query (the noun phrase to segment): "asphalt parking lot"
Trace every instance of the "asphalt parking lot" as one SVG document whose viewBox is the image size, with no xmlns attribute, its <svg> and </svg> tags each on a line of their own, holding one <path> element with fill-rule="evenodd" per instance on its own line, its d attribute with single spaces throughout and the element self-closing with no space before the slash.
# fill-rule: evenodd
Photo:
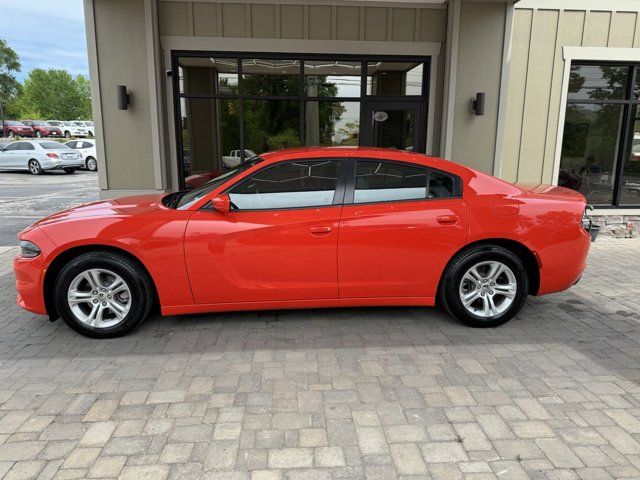
<svg viewBox="0 0 640 480">
<path fill-rule="evenodd" d="M 42 217 L 77 204 L 98 200 L 98 181 L 97 173 L 79 170 L 70 175 L 60 172 L 48 172 L 43 175 L 35 176 L 25 172 L 0 172 L 0 246 L 16 245 L 17 241 L 16 237 L 17 233 L 30 224 Z"/>
</svg>

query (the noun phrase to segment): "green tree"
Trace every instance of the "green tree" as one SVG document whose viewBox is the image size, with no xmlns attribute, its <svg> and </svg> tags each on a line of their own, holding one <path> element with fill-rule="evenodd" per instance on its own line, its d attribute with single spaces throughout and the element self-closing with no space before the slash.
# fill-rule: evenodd
<svg viewBox="0 0 640 480">
<path fill-rule="evenodd" d="M 92 118 L 89 81 L 82 74 L 75 77 L 65 70 L 53 69 L 46 70 L 33 68 L 24 82 L 21 95 L 17 102 L 21 113 L 37 114 L 40 118 L 60 119 L 67 120 Z"/>
<path fill-rule="evenodd" d="M 20 90 L 20 85 L 14 75 L 21 70 L 21 66 L 18 55 L 12 48 L 10 48 L 5 40 L 0 39 L 0 101 L 3 105 L 6 114 L 11 114 L 10 104 L 14 101 Z"/>
</svg>

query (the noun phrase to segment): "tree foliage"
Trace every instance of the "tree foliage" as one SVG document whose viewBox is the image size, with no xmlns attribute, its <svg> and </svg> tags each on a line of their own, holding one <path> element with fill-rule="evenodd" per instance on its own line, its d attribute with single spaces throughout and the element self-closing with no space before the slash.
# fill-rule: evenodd
<svg viewBox="0 0 640 480">
<path fill-rule="evenodd" d="M 15 76 L 21 69 L 21 66 L 18 55 L 12 48 L 10 48 L 5 40 L 0 39 L 0 100 L 7 111 L 8 105 L 13 101 L 20 91 L 20 85 Z"/>
<path fill-rule="evenodd" d="M 21 94 L 16 103 L 22 117 L 28 112 L 30 116 L 46 119 L 87 119 L 92 117 L 91 108 L 90 86 L 87 78 L 81 75 L 73 76 L 68 71 L 57 69 L 32 69 L 23 85 Z"/>
</svg>

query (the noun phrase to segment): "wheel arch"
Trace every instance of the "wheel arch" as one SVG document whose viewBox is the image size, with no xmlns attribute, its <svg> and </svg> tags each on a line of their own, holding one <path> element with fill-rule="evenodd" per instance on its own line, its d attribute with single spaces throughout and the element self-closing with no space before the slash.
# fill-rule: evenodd
<svg viewBox="0 0 640 480">
<path fill-rule="evenodd" d="M 445 275 L 450 266 L 459 255 L 472 248 L 485 245 L 488 246 L 496 245 L 511 251 L 523 261 L 528 278 L 529 284 L 529 294 L 534 296 L 538 294 L 540 283 L 540 268 L 538 260 L 535 254 L 524 244 L 515 240 L 503 238 L 487 238 L 467 244 L 459 250 L 450 258 L 442 272 L 438 286 L 437 298 L 439 298 Z"/>
<path fill-rule="evenodd" d="M 45 307 L 48 315 L 52 321 L 56 319 L 60 316 L 55 307 L 53 288 L 54 283 L 61 269 L 71 260 L 81 254 L 91 252 L 102 251 L 116 253 L 127 258 L 137 265 L 148 278 L 153 290 L 152 308 L 159 306 L 159 297 L 156 285 L 154 280 L 148 269 L 140 259 L 130 252 L 124 249 L 110 245 L 98 244 L 91 244 L 72 247 L 59 253 L 51 262 L 48 266 L 45 275 L 43 283 L 43 292 Z"/>
</svg>

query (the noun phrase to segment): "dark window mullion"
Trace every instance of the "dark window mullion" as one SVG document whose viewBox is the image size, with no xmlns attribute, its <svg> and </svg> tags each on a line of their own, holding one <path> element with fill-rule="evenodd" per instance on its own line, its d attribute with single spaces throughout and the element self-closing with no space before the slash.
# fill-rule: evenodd
<svg viewBox="0 0 640 480">
<path fill-rule="evenodd" d="M 304 64 L 304 60 L 300 60 L 300 70 L 299 77 L 300 75 L 299 86 L 299 96 L 298 100 L 300 105 L 299 109 L 300 113 L 299 136 L 299 141 L 301 146 L 306 146 L 306 112 L 305 89 Z"/>
<path fill-rule="evenodd" d="M 628 102 L 625 108 L 624 116 L 625 120 L 623 126 L 622 137 L 619 144 L 619 152 L 615 175 L 613 195 L 613 205 L 619 206 L 622 186 L 623 174 L 629 148 L 630 134 L 632 128 L 634 107 L 632 101 L 637 73 L 638 67 L 632 66 L 629 78 L 628 91 Z"/>
<path fill-rule="evenodd" d="M 244 109 L 243 88 L 242 65 L 242 58 L 237 58 L 238 79 L 239 105 L 239 141 L 240 149 L 241 157 L 240 155 L 241 163 L 245 163 L 245 146 L 244 123 Z"/>
</svg>

